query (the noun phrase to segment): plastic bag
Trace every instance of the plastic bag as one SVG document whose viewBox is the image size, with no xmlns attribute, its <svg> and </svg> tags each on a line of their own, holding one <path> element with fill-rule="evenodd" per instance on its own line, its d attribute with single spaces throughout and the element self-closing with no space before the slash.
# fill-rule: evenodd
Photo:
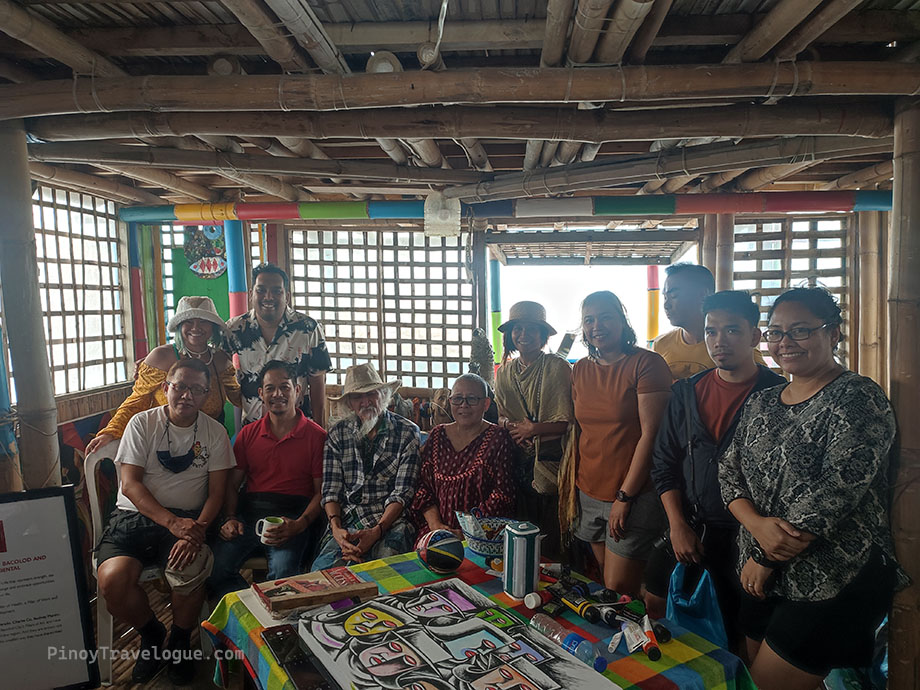
<svg viewBox="0 0 920 690">
<path fill-rule="evenodd" d="M 711 577 L 708 571 L 704 569 L 694 591 L 688 594 L 684 589 L 686 566 L 679 562 L 672 572 L 667 599 L 667 618 L 682 627 L 708 640 L 719 647 L 727 648 L 728 642 L 722 616 Z"/>
</svg>

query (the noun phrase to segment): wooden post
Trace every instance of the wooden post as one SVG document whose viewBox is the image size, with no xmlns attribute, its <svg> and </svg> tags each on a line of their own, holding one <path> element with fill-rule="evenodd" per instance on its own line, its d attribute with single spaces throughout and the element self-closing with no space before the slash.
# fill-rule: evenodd
<svg viewBox="0 0 920 690">
<path fill-rule="evenodd" d="M 882 252 L 883 230 L 883 212 L 859 212 L 858 217 L 858 275 L 859 311 L 858 373 L 871 378 L 887 390 L 884 355 L 887 351 L 885 309 L 881 308 L 883 299 L 887 297 L 887 274 L 885 256 Z"/>
<path fill-rule="evenodd" d="M 716 225 L 716 269 L 714 273 L 717 291 L 733 289 L 734 228 L 734 214 L 718 214 Z"/>
<path fill-rule="evenodd" d="M 486 270 L 486 253 L 485 234 L 488 228 L 488 221 L 483 219 L 474 219 L 472 223 L 471 242 L 472 259 L 471 264 L 471 270 L 473 282 L 474 302 L 474 321 L 475 327 L 482 328 L 488 335 L 489 329 L 487 303 L 488 280 Z"/>
<path fill-rule="evenodd" d="M 0 122 L 0 150 L 5 152 L 5 164 L 0 167 L 0 280 L 3 286 L 4 326 L 9 340 L 11 368 L 15 376 L 18 416 L 21 424 L 20 453 L 24 488 L 29 489 L 61 485 L 61 477 L 57 425 L 57 415 L 43 323 L 43 313 L 38 284 L 38 269 L 33 219 L 30 180 L 25 131 L 21 121 Z"/>
<path fill-rule="evenodd" d="M 889 250 L 889 295 L 888 299 L 890 398 L 899 420 L 898 467 L 892 510 L 892 528 L 898 560 L 912 579 L 912 585 L 896 595 L 892 611 L 890 632 L 889 689 L 894 690 L 920 690 L 920 522 L 917 518 L 920 498 L 920 426 L 913 421 L 916 414 L 920 379 L 920 351 L 917 346 L 920 335 L 920 273 L 917 268 L 920 257 L 920 196 L 916 192 L 920 184 L 920 101 L 903 99 L 896 104 L 895 124 L 893 205 Z"/>
<path fill-rule="evenodd" d="M 699 253 L 701 265 L 707 268 L 715 275 L 716 270 L 717 218 L 717 214 L 707 214 L 702 218 L 701 239 Z"/>
</svg>

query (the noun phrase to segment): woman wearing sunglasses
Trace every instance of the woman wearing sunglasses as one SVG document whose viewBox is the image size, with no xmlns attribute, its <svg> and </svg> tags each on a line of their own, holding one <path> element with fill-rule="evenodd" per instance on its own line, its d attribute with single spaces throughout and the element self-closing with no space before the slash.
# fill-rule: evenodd
<svg viewBox="0 0 920 690">
<path fill-rule="evenodd" d="M 483 416 L 491 403 L 487 383 L 476 374 L 463 374 L 455 380 L 448 400 L 454 421 L 434 427 L 421 451 L 422 461 L 418 488 L 411 508 L 420 538 L 431 531 L 445 528 L 461 535 L 455 511 L 468 512 L 476 507 L 485 516 L 511 516 L 514 510 L 515 492 L 512 467 L 514 454 L 514 443 L 507 431 L 484 420 Z"/>
<path fill-rule="evenodd" d="M 874 382 L 845 369 L 833 356 L 841 338 L 841 312 L 832 295 L 820 288 L 797 288 L 781 294 L 770 308 L 765 336 L 770 354 L 792 381 L 751 395 L 746 404 L 733 441 L 721 462 L 719 475 L 724 503 L 741 524 L 739 570 L 742 589 L 741 624 L 746 636 L 753 680 L 761 690 L 813 690 L 832 668 L 869 666 L 872 658 L 875 629 L 890 607 L 894 589 L 907 580 L 895 561 L 888 516 L 888 457 L 895 433 L 895 417 L 882 389 Z"/>
</svg>

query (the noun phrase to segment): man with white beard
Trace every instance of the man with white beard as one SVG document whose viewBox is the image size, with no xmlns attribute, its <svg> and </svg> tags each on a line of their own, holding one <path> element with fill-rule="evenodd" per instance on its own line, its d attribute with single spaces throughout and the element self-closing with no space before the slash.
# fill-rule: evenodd
<svg viewBox="0 0 920 690">
<path fill-rule="evenodd" d="M 387 410 L 387 404 L 400 383 L 396 380 L 385 384 L 371 363 L 348 367 L 342 396 L 333 400 L 344 400 L 350 412 L 347 418 L 337 423 L 329 430 L 324 451 L 322 497 L 321 502 L 329 520 L 329 526 L 322 540 L 319 553 L 312 566 L 314 571 L 345 563 L 380 558 L 409 551 L 413 545 L 414 530 L 404 515 L 415 493 L 420 468 L 419 447 L 419 429 L 415 424 Z"/>
</svg>

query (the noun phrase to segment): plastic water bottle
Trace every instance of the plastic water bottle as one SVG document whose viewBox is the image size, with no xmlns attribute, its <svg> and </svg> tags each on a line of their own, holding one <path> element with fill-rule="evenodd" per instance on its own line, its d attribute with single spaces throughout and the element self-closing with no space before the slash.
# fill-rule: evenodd
<svg viewBox="0 0 920 690">
<path fill-rule="evenodd" d="M 583 637 L 565 627 L 545 614 L 539 613 L 532 617 L 530 624 L 533 628 L 557 644 L 583 662 L 591 666 L 598 672 L 603 672 L 607 666 L 607 660 L 598 654 L 593 644 Z"/>
</svg>

